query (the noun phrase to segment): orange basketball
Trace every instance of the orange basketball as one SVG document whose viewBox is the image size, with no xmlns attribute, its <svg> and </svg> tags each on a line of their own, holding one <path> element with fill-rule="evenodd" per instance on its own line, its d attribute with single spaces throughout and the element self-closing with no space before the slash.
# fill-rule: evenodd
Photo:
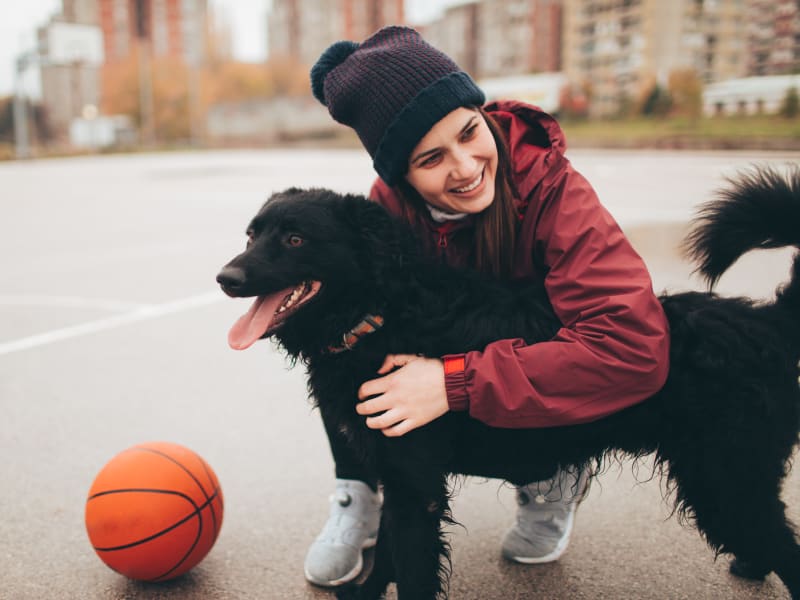
<svg viewBox="0 0 800 600">
<path fill-rule="evenodd" d="M 169 442 L 154 442 L 131 447 L 116 455 L 102 468 L 90 488 L 85 511 L 85 522 L 90 541 L 99 557 L 112 569 L 132 579 L 147 581 L 163 581 L 179 576 L 197 565 L 208 553 L 217 539 L 223 519 L 223 495 L 215 473 L 201 457 L 187 448 Z"/>
</svg>

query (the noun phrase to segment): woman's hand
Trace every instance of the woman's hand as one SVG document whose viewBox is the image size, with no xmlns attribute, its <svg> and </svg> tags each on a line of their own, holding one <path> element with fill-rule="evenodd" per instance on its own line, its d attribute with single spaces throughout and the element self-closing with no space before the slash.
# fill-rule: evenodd
<svg viewBox="0 0 800 600">
<path fill-rule="evenodd" d="M 367 381 L 359 388 L 358 396 L 361 401 L 355 408 L 360 415 L 381 415 L 367 417 L 366 423 L 369 428 L 382 430 L 384 435 L 392 437 L 401 436 L 414 429 L 424 425 L 445 414 L 449 409 L 445 386 L 444 368 L 442 360 L 403 354 L 404 355 L 388 355 L 378 371 L 383 377 Z"/>
</svg>

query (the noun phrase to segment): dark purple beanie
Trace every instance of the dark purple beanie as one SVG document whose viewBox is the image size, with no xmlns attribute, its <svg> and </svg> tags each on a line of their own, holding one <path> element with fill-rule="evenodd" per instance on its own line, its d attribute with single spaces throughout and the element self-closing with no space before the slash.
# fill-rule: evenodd
<svg viewBox="0 0 800 600">
<path fill-rule="evenodd" d="M 463 72 L 449 57 L 424 41 L 417 31 L 407 27 L 391 26 L 380 30 L 360 44 L 348 41 L 336 42 L 325 51 L 311 70 L 311 83 L 314 96 L 327 107 L 335 120 L 353 128 L 372 158 L 375 170 L 387 184 L 394 185 L 406 172 L 410 153 L 417 144 L 438 121 L 457 108 L 467 106 L 481 106 L 485 101 L 484 94 L 467 73 Z"/>
</svg>

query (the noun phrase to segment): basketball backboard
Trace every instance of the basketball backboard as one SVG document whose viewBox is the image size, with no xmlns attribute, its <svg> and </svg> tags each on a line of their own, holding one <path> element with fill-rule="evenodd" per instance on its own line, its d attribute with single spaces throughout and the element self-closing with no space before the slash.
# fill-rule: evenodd
<svg viewBox="0 0 800 600">
<path fill-rule="evenodd" d="M 47 59 L 50 64 L 69 64 L 80 63 L 92 65 L 101 65 L 104 60 L 104 53 L 102 33 L 99 27 L 91 25 L 59 22 L 53 22 L 47 28 Z"/>
</svg>

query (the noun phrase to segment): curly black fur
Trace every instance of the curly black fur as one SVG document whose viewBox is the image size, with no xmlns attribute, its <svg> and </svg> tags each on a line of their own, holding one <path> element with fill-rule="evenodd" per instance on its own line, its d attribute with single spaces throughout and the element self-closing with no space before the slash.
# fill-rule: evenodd
<svg viewBox="0 0 800 600">
<path fill-rule="evenodd" d="M 546 429 L 494 429 L 462 413 L 452 412 L 397 439 L 367 428 L 354 408 L 360 384 L 373 377 L 387 353 L 417 353 L 432 357 L 479 349 L 498 339 L 523 336 L 530 344 L 551 338 L 560 326 L 542 287 L 528 282 L 498 283 L 470 271 L 449 268 L 424 258 L 413 235 L 378 206 L 361 197 L 322 190 L 288 190 L 271 198 L 251 222 L 251 245 L 224 268 L 217 279 L 231 296 L 263 295 L 312 279 L 323 283 L 320 292 L 288 318 L 273 334 L 290 356 L 306 362 L 310 389 L 324 415 L 339 425 L 366 464 L 379 475 L 384 487 L 384 507 L 374 569 L 363 585 L 338 591 L 341 598 L 379 598 L 390 581 L 396 581 L 400 599 L 432 599 L 446 594 L 450 565 L 443 525 L 451 522 L 448 477 L 456 472 L 502 479 L 519 485 L 549 477 L 558 467 L 599 467 L 615 457 L 655 455 L 656 472 L 665 475 L 679 514 L 693 521 L 714 551 L 735 555 L 735 572 L 757 578 L 775 570 L 796 599 L 800 599 L 800 549 L 779 494 L 800 429 L 800 391 L 797 384 L 800 341 L 800 259 L 795 259 L 793 278 L 772 304 L 693 291 L 661 298 L 671 329 L 671 371 L 663 390 L 644 402 L 594 423 Z M 750 248 L 785 245 L 800 246 L 800 189 L 797 172 L 785 179 L 771 171 L 758 170 L 744 176 L 703 212 L 699 227 L 689 238 L 690 250 L 711 282 Z M 386 325 L 364 338 L 350 351 L 331 355 L 326 349 L 369 313 L 383 315 Z M 299 235 L 305 242 L 296 247 L 283 243 L 289 233 Z"/>
</svg>

